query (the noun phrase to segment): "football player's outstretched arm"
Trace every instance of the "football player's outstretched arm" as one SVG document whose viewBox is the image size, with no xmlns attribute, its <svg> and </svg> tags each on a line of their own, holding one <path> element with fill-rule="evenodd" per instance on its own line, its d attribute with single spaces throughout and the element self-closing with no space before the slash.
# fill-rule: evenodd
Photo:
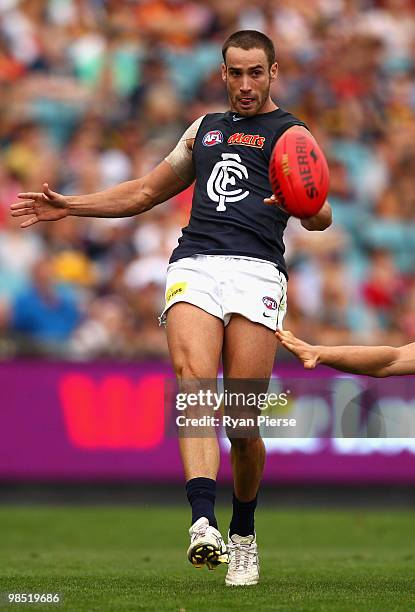
<svg viewBox="0 0 415 612">
<path fill-rule="evenodd" d="M 280 342 L 303 362 L 305 368 L 312 369 L 319 364 L 323 364 L 345 372 L 380 377 L 415 374 L 415 343 L 396 348 L 387 346 L 313 346 L 297 338 L 289 331 L 277 330 L 276 334 Z"/>
<path fill-rule="evenodd" d="M 20 201 L 11 205 L 11 214 L 15 217 L 28 217 L 21 225 L 22 229 L 28 227 L 40 221 L 51 221 L 61 219 L 69 215 L 91 217 L 123 217 L 132 216 L 149 210 L 154 206 L 172 197 L 186 188 L 190 184 L 185 182 L 176 175 L 169 163 L 163 160 L 153 171 L 141 178 L 135 180 L 124 182 L 100 192 L 85 195 L 65 196 L 51 190 L 46 182 L 43 186 L 43 191 L 39 193 L 29 192 L 19 194 Z"/>
<path fill-rule="evenodd" d="M 11 205 L 11 213 L 13 217 L 26 217 L 20 227 L 26 228 L 40 221 L 51 221 L 61 219 L 69 215 L 91 217 L 124 217 L 136 215 L 149 210 L 156 205 L 167 200 L 187 188 L 194 181 L 194 169 L 192 157 L 193 140 L 203 117 L 193 123 L 182 136 L 174 150 L 153 170 L 142 178 L 125 182 L 100 192 L 84 195 L 65 196 L 51 190 L 46 182 L 43 186 L 43 191 L 20 193 L 18 202 Z"/>
</svg>

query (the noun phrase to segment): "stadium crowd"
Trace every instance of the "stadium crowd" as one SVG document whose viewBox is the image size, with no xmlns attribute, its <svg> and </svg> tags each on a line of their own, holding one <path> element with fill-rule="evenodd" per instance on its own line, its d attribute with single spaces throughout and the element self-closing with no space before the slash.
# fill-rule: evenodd
<svg viewBox="0 0 415 612">
<path fill-rule="evenodd" d="M 52 356 L 70 359 L 160 357 L 167 355 L 165 333 L 156 323 L 164 298 L 165 271 L 170 253 L 189 215 L 192 189 L 140 217 L 109 220 L 71 217 L 57 223 L 39 224 L 25 231 L 7 213 L 18 192 L 40 190 L 44 180 L 59 193 L 89 193 L 142 175 L 163 159 L 189 124 L 200 115 L 227 109 L 226 90 L 219 76 L 220 48 L 228 33 L 240 29 L 258 29 L 271 36 L 276 45 L 281 74 L 274 88 L 274 100 L 307 122 L 328 156 L 331 170 L 330 200 L 334 211 L 334 225 L 324 234 L 306 232 L 296 220 L 290 220 L 286 235 L 287 259 L 290 271 L 289 304 L 285 327 L 311 342 L 399 344 L 415 339 L 415 3 L 411 0 L 246 0 L 190 2 L 186 0 L 1 0 L 0 13 L 0 356 L 4 359 L 20 355 Z"/>
</svg>

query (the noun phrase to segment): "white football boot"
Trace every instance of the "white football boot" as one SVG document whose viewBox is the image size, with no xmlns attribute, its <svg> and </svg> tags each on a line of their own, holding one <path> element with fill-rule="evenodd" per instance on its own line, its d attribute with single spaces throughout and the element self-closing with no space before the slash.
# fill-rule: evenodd
<svg viewBox="0 0 415 612">
<path fill-rule="evenodd" d="M 214 569 L 219 565 L 223 563 L 228 563 L 227 547 L 219 531 L 212 526 L 210 526 L 207 518 L 201 517 L 190 527 L 189 532 L 191 538 L 191 542 L 187 552 L 188 558 L 195 568 L 200 568 L 206 564 L 210 571 Z"/>
<path fill-rule="evenodd" d="M 245 586 L 256 585 L 259 580 L 259 562 L 255 535 L 241 536 L 235 534 L 229 537 L 228 547 L 229 561 L 229 566 L 225 580 L 225 584 L 229 586 Z"/>
</svg>

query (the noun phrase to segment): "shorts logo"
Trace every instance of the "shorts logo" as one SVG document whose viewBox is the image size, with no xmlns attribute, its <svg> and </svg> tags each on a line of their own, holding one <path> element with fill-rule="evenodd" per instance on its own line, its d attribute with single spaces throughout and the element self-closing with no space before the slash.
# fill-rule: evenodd
<svg viewBox="0 0 415 612">
<path fill-rule="evenodd" d="M 166 294 L 166 305 L 173 299 L 180 295 L 184 294 L 187 288 L 187 282 L 179 282 L 172 285 L 167 289 Z"/>
<path fill-rule="evenodd" d="M 235 133 L 229 137 L 227 141 L 228 145 L 241 145 L 253 147 L 262 149 L 264 145 L 265 141 L 265 137 L 258 135 L 259 134 L 254 135 L 242 133 Z"/>
<path fill-rule="evenodd" d="M 218 203 L 216 211 L 227 211 L 226 203 L 230 203 L 240 201 L 249 195 L 249 191 L 239 187 L 232 189 L 232 187 L 236 187 L 237 179 L 240 181 L 248 179 L 248 171 L 245 165 L 242 164 L 241 157 L 237 154 L 221 153 L 222 160 L 217 162 L 213 168 L 207 183 L 207 194 L 212 201 Z"/>
<path fill-rule="evenodd" d="M 223 142 L 223 135 L 221 131 L 219 130 L 214 130 L 207 133 L 206 133 L 204 137 L 202 142 L 204 146 L 210 147 Z"/>
<path fill-rule="evenodd" d="M 263 296 L 262 300 L 265 305 L 267 309 L 272 310 L 277 310 L 277 301 L 271 297 L 267 296 Z"/>
</svg>

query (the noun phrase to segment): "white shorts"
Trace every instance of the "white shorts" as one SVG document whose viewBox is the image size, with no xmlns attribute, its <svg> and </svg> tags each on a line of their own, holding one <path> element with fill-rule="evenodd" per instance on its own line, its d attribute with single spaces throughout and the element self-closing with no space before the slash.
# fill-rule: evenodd
<svg viewBox="0 0 415 612">
<path fill-rule="evenodd" d="M 254 322 L 259 323 L 275 331 L 277 327 L 281 328 L 286 311 L 287 303 L 286 295 L 287 289 L 287 279 L 272 262 L 248 257 L 212 255 L 197 255 L 181 259 L 168 266 L 164 309 L 159 319 L 160 325 L 166 324 L 166 312 L 173 305 L 179 302 L 186 302 L 192 304 L 221 319 L 226 327 L 233 313 L 239 314 Z"/>
</svg>

